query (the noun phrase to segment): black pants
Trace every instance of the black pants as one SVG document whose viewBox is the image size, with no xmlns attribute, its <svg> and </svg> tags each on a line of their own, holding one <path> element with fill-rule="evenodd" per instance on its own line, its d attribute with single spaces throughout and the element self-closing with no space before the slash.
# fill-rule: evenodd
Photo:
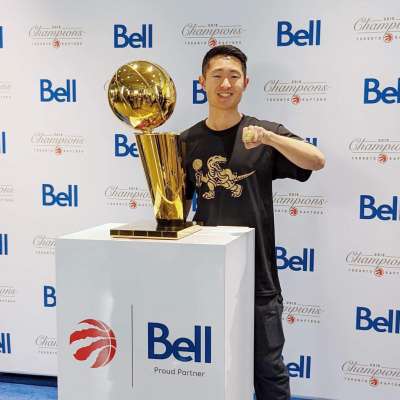
<svg viewBox="0 0 400 400">
<path fill-rule="evenodd" d="M 281 295 L 275 295 L 277 296 L 267 297 L 256 296 L 255 300 L 254 365 L 254 386 L 257 400 L 290 400 L 290 394 L 289 377 L 287 369 L 283 361 L 282 355 L 282 351 L 285 339 L 283 334 L 282 321 L 283 304 Z"/>
</svg>

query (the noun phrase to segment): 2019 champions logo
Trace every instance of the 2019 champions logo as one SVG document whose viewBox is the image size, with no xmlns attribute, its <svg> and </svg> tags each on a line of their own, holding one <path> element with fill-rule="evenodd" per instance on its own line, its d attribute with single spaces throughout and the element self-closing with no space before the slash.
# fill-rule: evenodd
<svg viewBox="0 0 400 400">
<path fill-rule="evenodd" d="M 353 360 L 343 362 L 341 369 L 345 381 L 349 382 L 362 384 L 370 386 L 372 388 L 376 388 L 380 386 L 390 386 L 400 388 L 400 367 L 385 366 L 378 362 L 364 362 Z"/>
<path fill-rule="evenodd" d="M 3 285 L 1 286 L 0 287 L 0 303 L 15 303 L 16 301 L 16 297 L 17 291 L 16 287 L 9 285 Z"/>
<path fill-rule="evenodd" d="M 14 201 L 14 187 L 12 184 L 4 183 L 0 183 L 0 203 L 4 202 L 5 203 L 13 203 Z"/>
<path fill-rule="evenodd" d="M 39 234 L 34 237 L 32 242 L 35 254 L 38 255 L 44 255 L 48 256 L 49 255 L 53 256 L 55 253 L 55 243 L 56 241 L 55 237 L 49 237 L 44 234 Z"/>
<path fill-rule="evenodd" d="M 12 99 L 12 85 L 10 81 L 0 80 L 0 102 L 6 102 Z"/>
<path fill-rule="evenodd" d="M 53 355 L 57 355 L 57 340 L 55 337 L 51 337 L 44 334 L 41 334 L 35 338 L 34 342 L 37 348 L 37 353 L 41 355 L 49 356 Z"/>
<path fill-rule="evenodd" d="M 400 256 L 394 256 L 379 252 L 368 252 L 353 250 L 346 255 L 346 262 L 349 272 L 367 274 L 378 279 L 392 277 L 400 277 Z"/>
<path fill-rule="evenodd" d="M 85 33 L 82 27 L 73 27 L 58 25 L 47 26 L 35 25 L 29 29 L 29 37 L 31 40 L 32 46 L 39 47 L 48 47 L 56 49 L 63 47 L 78 47 L 82 46 Z"/>
<path fill-rule="evenodd" d="M 273 195 L 274 212 L 278 214 L 279 213 L 288 214 L 293 217 L 301 215 L 323 215 L 325 212 L 327 200 L 324 196 L 318 195 L 307 195 L 296 193 L 289 193 L 285 194 L 276 192 Z"/>
<path fill-rule="evenodd" d="M 289 325 L 300 323 L 311 324 L 320 324 L 321 320 L 321 316 L 324 311 L 323 307 L 317 304 L 303 304 L 296 301 L 283 301 L 283 309 L 282 320 L 286 322 Z"/>
<path fill-rule="evenodd" d="M 70 134 L 59 132 L 50 133 L 40 131 L 42 132 L 35 132 L 31 137 L 32 148 L 35 153 L 56 155 L 57 157 L 69 154 L 79 155 L 84 153 L 85 145 L 85 139 L 82 135 Z"/>
<path fill-rule="evenodd" d="M 286 81 L 279 79 L 273 79 L 268 81 L 264 85 L 264 90 L 267 102 L 271 102 L 288 103 L 297 106 L 303 103 L 322 103 L 327 101 L 328 96 L 329 86 L 326 81 L 312 81 L 294 80 Z"/>
<path fill-rule="evenodd" d="M 396 140 L 387 138 L 370 139 L 363 137 L 352 139 L 348 147 L 353 160 L 360 162 L 366 161 L 368 162 L 372 161 L 382 166 L 387 165 L 389 161 L 400 161 L 400 140 Z"/>
<path fill-rule="evenodd" d="M 117 343 L 115 335 L 112 329 L 102 321 L 93 319 L 86 319 L 79 322 L 79 324 L 85 324 L 85 329 L 74 331 L 70 336 L 69 342 L 75 349 L 73 356 L 77 361 L 86 361 L 95 356 L 95 359 L 90 368 L 96 368 L 103 367 L 112 361 L 116 353 Z"/>
<path fill-rule="evenodd" d="M 400 40 L 400 17 L 388 16 L 383 18 L 367 17 L 361 17 L 356 19 L 353 25 L 353 29 L 356 35 L 356 40 L 365 42 L 378 41 L 387 44 L 391 44 L 393 41 Z"/>
<path fill-rule="evenodd" d="M 150 192 L 146 189 L 143 189 L 136 186 L 132 186 L 122 187 L 116 184 L 114 184 L 107 187 L 104 192 L 106 202 L 108 206 L 119 207 L 128 207 L 133 210 L 139 207 L 152 207 L 152 204 Z"/>
<path fill-rule="evenodd" d="M 181 34 L 185 41 L 186 45 L 196 46 L 201 45 L 203 46 L 214 47 L 218 45 L 227 45 L 242 46 L 242 37 L 244 30 L 243 26 L 238 24 L 226 24 L 222 25 L 217 23 L 211 24 L 206 24 L 186 23 L 181 30 Z"/>
</svg>

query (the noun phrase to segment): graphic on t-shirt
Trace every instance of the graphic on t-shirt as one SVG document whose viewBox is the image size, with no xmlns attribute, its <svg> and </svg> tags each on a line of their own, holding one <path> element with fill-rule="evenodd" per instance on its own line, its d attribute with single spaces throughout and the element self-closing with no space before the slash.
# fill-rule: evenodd
<svg viewBox="0 0 400 400">
<path fill-rule="evenodd" d="M 255 171 L 250 172 L 242 175 L 239 175 L 227 168 L 223 169 L 221 164 L 226 164 L 227 160 L 224 156 L 216 155 L 209 158 L 207 162 L 208 172 L 204 175 L 201 170 L 203 163 L 201 159 L 195 159 L 192 164 L 193 168 L 195 171 L 196 186 L 201 187 L 202 183 L 207 183 L 208 191 L 202 194 L 203 199 L 211 199 L 215 198 L 215 190 L 218 186 L 230 191 L 232 197 L 240 197 L 242 193 L 243 187 L 236 183 L 252 175 Z"/>
</svg>

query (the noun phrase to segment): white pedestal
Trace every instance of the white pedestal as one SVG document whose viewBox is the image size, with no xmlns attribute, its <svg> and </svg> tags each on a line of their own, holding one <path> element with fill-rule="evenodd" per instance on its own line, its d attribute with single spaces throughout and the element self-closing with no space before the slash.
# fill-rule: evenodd
<svg viewBox="0 0 400 400">
<path fill-rule="evenodd" d="M 253 321 L 254 299 L 254 229 L 235 227 L 204 228 L 199 232 L 178 241 L 109 239 L 109 229 L 118 224 L 109 224 L 59 238 L 56 245 L 57 309 L 59 400 L 122 400 L 129 399 L 152 400 L 251 400 L 253 391 Z M 91 347 L 95 342 L 99 347 L 90 352 Z"/>
</svg>

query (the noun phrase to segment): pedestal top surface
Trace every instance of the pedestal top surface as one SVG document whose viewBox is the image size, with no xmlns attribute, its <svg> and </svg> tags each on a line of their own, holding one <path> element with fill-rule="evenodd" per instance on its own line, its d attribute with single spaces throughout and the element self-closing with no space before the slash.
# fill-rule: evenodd
<svg viewBox="0 0 400 400">
<path fill-rule="evenodd" d="M 173 244 L 203 244 L 226 245 L 233 241 L 240 236 L 252 231 L 254 228 L 231 226 L 203 227 L 200 231 L 179 240 L 167 240 L 141 239 L 116 239 L 110 237 L 110 229 L 114 229 L 124 223 L 109 223 L 66 235 L 59 238 L 63 240 L 94 240 L 106 241 L 129 242 L 141 242 L 146 243 L 153 242 L 167 242 Z"/>
</svg>

